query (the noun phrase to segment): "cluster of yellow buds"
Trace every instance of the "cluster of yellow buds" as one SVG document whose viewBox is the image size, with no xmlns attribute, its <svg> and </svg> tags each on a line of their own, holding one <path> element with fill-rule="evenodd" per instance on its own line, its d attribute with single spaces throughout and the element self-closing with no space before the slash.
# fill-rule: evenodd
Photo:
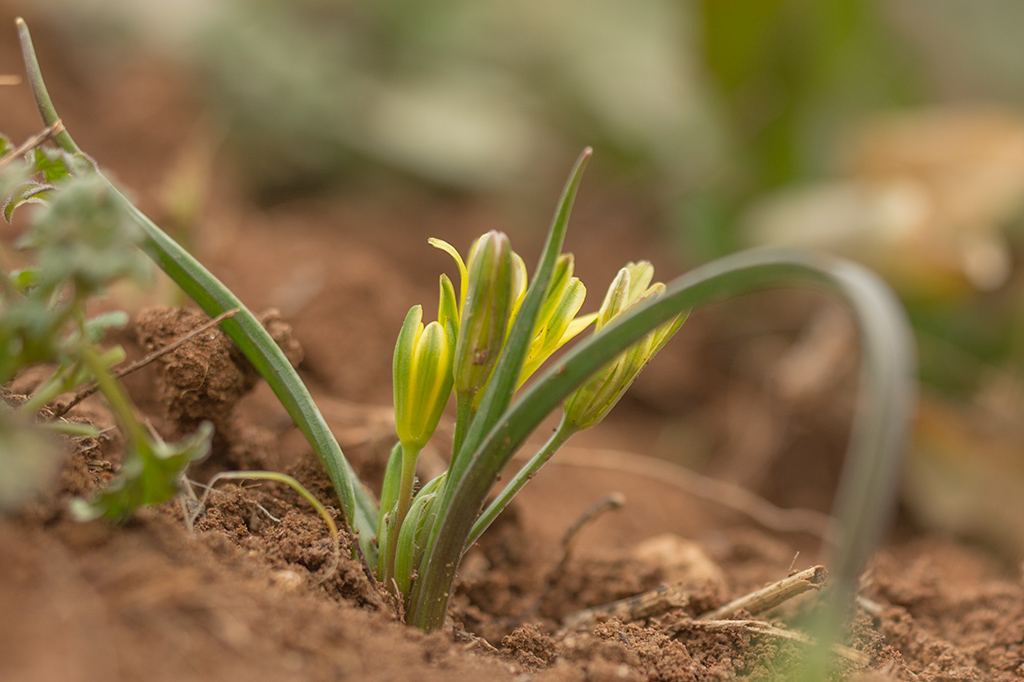
<svg viewBox="0 0 1024 682">
<path fill-rule="evenodd" d="M 423 530 L 423 516 L 431 507 L 434 493 L 411 506 L 417 456 L 433 435 L 454 388 L 458 408 L 453 453 L 459 453 L 461 440 L 474 416 L 504 348 L 528 286 L 525 262 L 512 249 L 507 235 L 492 230 L 472 243 L 466 262 L 450 244 L 433 238 L 429 243 L 451 254 L 459 269 L 460 283 L 458 294 L 449 276 L 441 275 L 437 321 L 423 325 L 421 306 L 415 306 L 408 312 L 396 345 L 393 366 L 396 428 L 402 452 L 389 463 L 385 498 L 378 538 L 382 543 L 380 572 L 386 582 L 394 581 L 401 593 L 408 584 L 411 570 L 406 553 L 411 552 Z M 663 283 L 651 284 L 654 269 L 649 262 L 630 263 L 618 273 L 597 313 L 577 316 L 587 294 L 584 285 L 573 275 L 574 257 L 566 253 L 559 257 L 533 327 L 531 339 L 514 390 L 521 386 L 554 352 L 593 323 L 596 334 L 618 317 L 665 290 Z M 683 323 L 682 314 L 644 336 L 582 385 L 565 400 L 561 431 L 566 436 L 599 423 L 631 384 L 641 370 Z M 402 528 L 407 516 L 414 527 Z"/>
<path fill-rule="evenodd" d="M 458 395 L 471 397 L 478 407 L 480 394 L 490 378 L 526 292 L 527 274 L 524 260 L 512 250 L 508 237 L 503 232 L 491 231 L 476 240 L 470 248 L 467 265 L 455 248 L 440 239 L 431 239 L 430 244 L 449 253 L 457 263 L 461 277 L 461 289 L 457 304 L 459 322 L 454 364 L 454 386 Z M 573 256 L 564 253 L 559 258 L 554 275 L 535 325 L 534 335 L 517 385 L 522 385 L 548 357 L 593 322 L 595 314 L 576 317 L 586 295 L 586 288 L 573 274 Z M 454 293 L 450 280 L 442 275 L 442 290 L 446 285 Z"/>
<path fill-rule="evenodd" d="M 451 254 L 460 272 L 460 289 L 457 294 L 449 276 L 441 275 L 438 321 L 423 327 L 421 307 L 415 306 L 407 316 L 395 350 L 394 367 L 396 426 L 405 452 L 419 452 L 433 434 L 452 390 L 475 406 L 498 361 L 526 290 L 526 268 L 521 257 L 513 251 L 506 234 L 491 230 L 471 245 L 467 264 L 455 248 L 440 239 L 431 239 L 430 244 Z M 574 261 L 571 254 L 560 255 L 545 299 L 535 324 L 533 337 L 517 385 L 521 386 L 554 352 L 593 323 L 597 333 L 619 316 L 664 291 L 664 284 L 653 282 L 653 266 L 648 262 L 628 263 L 615 277 L 598 312 L 577 317 L 586 295 L 584 284 L 573 275 Z M 684 322 L 684 314 L 646 335 L 567 398 L 565 409 L 568 421 L 576 430 L 587 429 L 603 419 L 643 368 Z"/>
</svg>

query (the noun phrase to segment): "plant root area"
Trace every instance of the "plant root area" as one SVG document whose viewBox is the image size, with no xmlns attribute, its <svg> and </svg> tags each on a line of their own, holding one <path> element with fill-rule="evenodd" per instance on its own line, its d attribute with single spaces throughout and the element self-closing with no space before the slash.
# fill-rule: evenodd
<svg viewBox="0 0 1024 682">
<path fill-rule="evenodd" d="M 464 558 L 445 630 L 427 635 L 402 624 L 397 607 L 350 554 L 348 535 L 336 567 L 325 522 L 291 489 L 270 483 L 220 484 L 199 504 L 210 476 L 222 470 L 267 469 L 291 473 L 337 515 L 337 503 L 322 468 L 273 395 L 217 331 L 206 332 L 124 380 L 141 413 L 161 436 L 173 440 L 207 419 L 217 427 L 212 456 L 188 470 L 189 487 L 181 501 L 143 511 L 126 524 L 72 521 L 67 502 L 108 482 L 122 462 L 123 442 L 113 428 L 98 439 L 71 443 L 59 478 L 41 499 L 0 521 L 0 680 L 90 682 L 362 680 L 548 681 L 776 679 L 800 653 L 799 643 L 748 624 L 755 619 L 792 633 L 820 601 L 813 590 L 757 615 L 741 611 L 709 621 L 699 618 L 735 598 L 823 561 L 819 523 L 835 492 L 856 386 L 856 344 L 846 316 L 823 298 L 791 292 L 760 295 L 694 315 L 607 421 L 560 452 Z M 436 276 L 452 263 L 425 242 L 434 235 L 465 249 L 474 235 L 503 228 L 529 264 L 539 251 L 548 209 L 541 205 L 515 210 L 411 187 L 397 193 L 357 188 L 330 199 L 294 197 L 269 203 L 245 195 L 228 159 L 209 160 L 203 215 L 185 234 L 204 262 L 254 310 L 259 310 L 309 385 L 348 458 L 373 489 L 393 440 L 390 368 L 393 343 L 408 306 L 436 301 Z M 836 658 L 836 680 L 1012 680 L 1024 678 L 1024 593 L 1016 555 L 922 527 L 904 504 L 866 573 L 846 636 L 847 656 Z M 52 96 L 78 143 L 133 190 L 143 209 L 164 225 L 173 218 L 163 190 L 193 158 L 192 150 L 215 143 L 195 96 L 177 70 L 157 60 L 79 61 L 73 56 L 84 46 L 29 15 Z M 589 311 L 623 259 L 653 258 L 661 280 L 685 269 L 635 200 L 620 194 L 595 172 L 581 191 L 567 244 L 590 291 Z M 160 348 L 206 319 L 186 308 L 175 288 L 160 280 L 149 293 L 116 292 L 109 303 L 133 310 L 135 323 L 112 338 L 134 359 Z M 25 85 L 5 89 L 2 130 L 20 140 L 41 128 Z M 1 2 L 0 72 L 20 72 L 11 9 Z M 441 471 L 451 427 L 448 420 L 421 460 L 421 479 Z M 106 428 L 114 423 L 102 400 L 91 396 L 69 414 Z M 625 503 L 589 520 L 568 544 L 563 536 L 592 507 L 613 492 Z M 800 528 L 782 529 L 768 503 L 799 510 Z M 8 390 L 30 394 L 39 376 L 23 376 Z M 547 204 L 553 207 L 559 182 L 553 178 Z M 619 608 L 607 604 L 645 594 Z M 720 482 L 714 489 L 694 469 Z"/>
</svg>

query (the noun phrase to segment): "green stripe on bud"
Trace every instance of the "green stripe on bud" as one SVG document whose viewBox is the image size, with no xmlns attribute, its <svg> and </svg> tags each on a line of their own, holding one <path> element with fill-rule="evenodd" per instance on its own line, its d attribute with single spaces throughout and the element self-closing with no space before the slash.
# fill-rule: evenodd
<svg viewBox="0 0 1024 682">
<path fill-rule="evenodd" d="M 418 453 L 429 440 L 436 428 L 452 389 L 452 348 L 451 327 L 444 328 L 436 321 L 424 326 L 422 322 L 422 307 L 414 306 L 407 315 L 396 345 L 393 364 L 396 429 L 405 454 Z"/>
<path fill-rule="evenodd" d="M 517 275 L 511 247 L 507 235 L 497 231 L 491 231 L 478 239 L 471 248 L 468 261 L 468 284 L 460 321 L 453 371 L 456 391 L 461 395 L 474 396 L 486 385 L 499 358 L 505 339 L 513 307 Z"/>
<path fill-rule="evenodd" d="M 452 338 L 456 339 L 458 335 L 459 323 L 459 300 L 456 296 L 453 285 L 450 279 L 445 273 L 440 276 L 440 288 L 438 320 L 442 327 L 446 328 L 450 323 L 452 327 Z"/>
<path fill-rule="evenodd" d="M 619 400 L 645 366 L 681 326 L 687 315 L 680 315 L 654 330 L 632 345 L 568 397 L 564 405 L 564 423 L 567 428 L 577 431 L 589 428 L 599 423 Z M 610 286 L 596 319 L 595 334 L 612 321 L 646 300 L 661 295 L 666 287 L 660 283 L 650 285 L 654 270 L 650 263 L 644 261 L 639 263 L 630 263 L 620 270 Z"/>
</svg>

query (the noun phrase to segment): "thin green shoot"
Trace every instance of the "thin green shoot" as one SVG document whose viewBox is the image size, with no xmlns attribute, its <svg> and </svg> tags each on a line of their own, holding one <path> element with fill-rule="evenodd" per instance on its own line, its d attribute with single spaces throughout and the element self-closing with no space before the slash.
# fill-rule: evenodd
<svg viewBox="0 0 1024 682">
<path fill-rule="evenodd" d="M 331 515 L 319 500 L 294 478 L 286 474 L 276 472 L 256 470 L 252 471 L 236 471 L 220 472 L 214 475 L 208 482 L 202 495 L 199 500 L 197 509 L 191 519 L 191 524 L 205 510 L 208 497 L 218 482 L 226 480 L 265 480 L 279 483 L 289 486 L 309 503 L 324 521 L 328 529 L 332 545 L 332 558 L 326 569 L 315 579 L 315 584 L 319 584 L 327 580 L 334 575 L 340 562 L 340 535 L 336 524 Z"/>
</svg>

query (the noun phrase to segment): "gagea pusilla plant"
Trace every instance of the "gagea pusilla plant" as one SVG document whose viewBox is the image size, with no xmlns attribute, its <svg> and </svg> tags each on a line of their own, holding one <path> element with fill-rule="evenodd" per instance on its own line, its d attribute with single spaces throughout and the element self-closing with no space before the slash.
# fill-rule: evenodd
<svg viewBox="0 0 1024 682">
<path fill-rule="evenodd" d="M 462 555 L 526 483 L 573 434 L 599 423 L 649 360 L 675 334 L 690 311 L 755 290 L 794 286 L 815 288 L 835 295 L 849 306 L 860 329 L 862 389 L 835 509 L 840 539 L 829 558 L 832 580 L 831 601 L 814 627 L 823 653 L 837 635 L 860 571 L 876 543 L 895 500 L 895 488 L 914 401 L 914 354 L 904 312 L 888 287 L 872 273 L 854 263 L 805 252 L 766 250 L 740 252 L 697 268 L 665 284 L 653 284 L 653 269 L 645 262 L 627 264 L 610 285 L 596 314 L 579 316 L 586 289 L 573 275 L 573 257 L 562 252 L 570 211 L 590 150 L 585 150 L 571 172 L 543 248 L 531 272 L 504 235 L 493 231 L 474 241 L 465 257 L 440 239 L 430 242 L 451 255 L 458 271 L 458 291 L 450 277 L 441 274 L 436 318 L 425 323 L 422 307 L 414 306 L 404 320 L 395 348 L 393 374 L 397 442 L 388 463 L 379 504 L 356 476 L 298 375 L 254 315 L 200 263 L 129 202 L 98 170 L 90 169 L 140 230 L 140 247 L 211 317 L 237 309 L 221 326 L 270 385 L 322 461 L 336 491 L 340 508 L 362 556 L 405 607 L 406 621 L 428 632 L 442 627 Z M 448 471 L 416 488 L 417 455 L 428 444 L 453 394 L 456 418 Z M 56 126 L 60 120 L 47 92 L 25 23 L 18 23 L 29 80 L 45 125 Z M 499 491 L 497 484 L 513 456 L 548 416 L 561 409 L 557 431 Z M 68 155 L 82 153 L 66 130 L 52 139 Z M 570 341 L 555 360 L 551 354 Z"/>
<path fill-rule="evenodd" d="M 393 371 L 396 426 L 399 442 L 393 451 L 385 474 L 378 529 L 378 577 L 409 607 L 415 571 L 423 561 L 445 492 L 457 486 L 467 461 L 473 454 L 466 441 L 480 415 L 484 399 L 490 393 L 511 397 L 556 350 L 591 325 L 596 333 L 640 304 L 665 292 L 663 283 L 652 284 L 653 268 L 648 262 L 630 263 L 622 268 L 610 286 L 598 313 L 577 317 L 586 295 L 585 287 L 573 274 L 573 256 L 560 254 L 517 361 L 518 371 L 497 375 L 527 292 L 527 268 L 503 233 L 492 231 L 473 242 L 465 261 L 451 245 L 433 238 L 431 244 L 452 254 L 458 268 L 461 289 L 457 295 L 448 275 L 441 275 L 437 320 L 423 326 L 421 306 L 410 309 L 395 347 Z M 647 363 L 681 326 L 686 314 L 680 314 L 645 335 L 583 383 L 565 400 L 562 421 L 545 446 L 525 465 L 477 519 L 466 543 L 471 545 L 533 475 L 573 434 L 600 423 Z M 416 458 L 434 432 L 452 392 L 458 405 L 449 470 L 426 484 L 413 496 Z M 489 423 L 482 422 L 476 433 L 490 431 L 496 418 L 492 410 Z"/>
</svg>

